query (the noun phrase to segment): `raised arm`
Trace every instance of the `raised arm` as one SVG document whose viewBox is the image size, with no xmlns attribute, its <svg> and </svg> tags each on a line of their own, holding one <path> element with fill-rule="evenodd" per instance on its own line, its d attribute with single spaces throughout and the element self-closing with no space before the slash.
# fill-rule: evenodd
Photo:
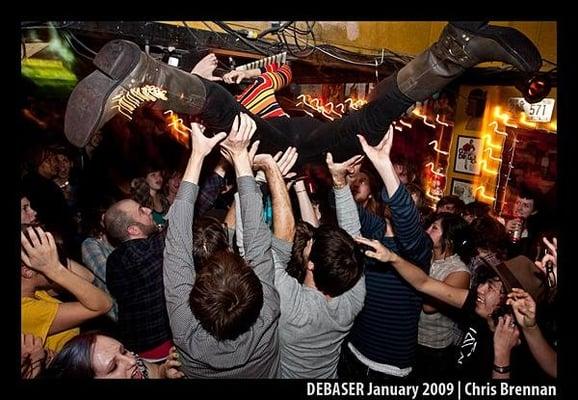
<svg viewBox="0 0 578 400">
<path fill-rule="evenodd" d="M 364 151 L 374 166 L 381 177 L 385 185 L 385 189 L 390 197 L 395 193 L 400 185 L 400 180 L 396 173 L 390 158 L 390 153 L 392 146 L 394 133 L 393 132 L 393 127 L 391 124 L 388 130 L 379 144 L 373 147 L 368 144 L 365 138 L 361 135 L 357 135 Z"/>
<path fill-rule="evenodd" d="M 49 336 L 78 326 L 85 321 L 108 312 L 112 307 L 112 300 L 108 294 L 63 266 L 59 261 L 55 242 L 51 233 L 45 232 L 40 228 L 27 228 L 28 237 L 21 232 L 21 258 L 26 266 L 45 275 L 51 281 L 70 292 L 79 301 L 59 304 L 57 313 L 48 332 Z"/>
<path fill-rule="evenodd" d="M 406 281 L 417 290 L 442 301 L 454 307 L 461 308 L 465 302 L 469 290 L 456 288 L 428 276 L 423 270 L 392 252 L 376 240 L 372 240 L 361 237 L 359 237 L 354 240 L 368 248 L 365 252 L 366 256 L 373 258 L 385 263 L 390 263 L 402 277 Z"/>
<path fill-rule="evenodd" d="M 396 239 L 401 253 L 422 268 L 428 270 L 431 257 L 432 242 L 421 226 L 419 212 L 404 185 L 401 185 L 390 158 L 390 153 L 394 137 L 393 128 L 390 126 L 382 141 L 375 147 L 370 146 L 362 136 L 358 135 L 362 148 L 382 178 L 385 186 L 382 192 L 383 200 L 388 204 L 392 214 L 392 222 L 394 226 Z"/>
<path fill-rule="evenodd" d="M 235 119 L 231 132 L 225 141 L 221 142 L 221 151 L 226 153 L 231 159 L 236 173 L 241 213 L 241 220 L 243 228 L 243 242 L 245 253 L 244 258 L 253 268 L 259 279 L 272 284 L 274 275 L 271 254 L 271 233 L 263 217 L 263 206 L 260 192 L 253 175 L 249 154 L 247 147 L 252 136 L 256 129 L 255 123 L 247 114 L 242 114 Z"/>
<path fill-rule="evenodd" d="M 284 181 L 283 173 L 280 167 L 270 155 L 261 154 L 255 157 L 254 163 L 254 167 L 264 171 L 268 183 L 272 201 L 273 221 L 273 233 L 275 237 L 292 243 L 295 232 L 295 222 L 292 207 L 287 188 Z M 290 147 L 285 153 L 282 159 L 287 158 L 293 160 L 293 165 L 296 160 L 298 155 L 294 148 Z"/>
<path fill-rule="evenodd" d="M 295 181 L 294 188 L 298 202 L 299 207 L 302 220 L 309 223 L 314 227 L 318 227 L 320 223 L 310 198 L 306 187 L 304 182 L 301 178 L 300 180 Z"/>
<path fill-rule="evenodd" d="M 173 337 L 178 340 L 186 337 L 190 331 L 196 329 L 198 324 L 189 306 L 189 296 L 195 280 L 194 262 L 192 253 L 193 239 L 192 229 L 195 203 L 198 192 L 198 181 L 204 159 L 218 142 L 224 138 L 226 134 L 222 132 L 212 138 L 207 138 L 203 135 L 204 127 L 194 122 L 191 126 L 191 137 L 192 151 L 180 186 L 174 202 L 167 214 L 168 226 L 163 259 L 163 274 L 167 309 Z"/>
<path fill-rule="evenodd" d="M 544 337 L 536 321 L 536 304 L 530 295 L 522 289 L 517 288 L 513 288 L 511 293 L 508 294 L 507 304 L 511 305 L 516 319 L 520 327 L 532 354 L 542 369 L 550 376 L 556 378 L 557 376 L 557 354 Z"/>
<path fill-rule="evenodd" d="M 355 237 L 360 236 L 361 227 L 359 215 L 357 210 L 357 206 L 354 200 L 349 186 L 346 179 L 348 174 L 353 172 L 353 170 L 362 160 L 364 156 L 357 155 L 341 163 L 335 163 L 331 153 L 327 153 L 326 162 L 332 177 L 334 194 L 335 194 L 336 210 L 338 225 L 347 232 L 350 236 Z"/>
<path fill-rule="evenodd" d="M 442 282 L 452 287 L 463 289 L 468 289 L 470 282 L 470 273 L 465 271 L 459 271 L 448 274 L 447 276 Z M 440 311 L 439 308 L 442 308 L 442 312 L 445 304 L 435 300 L 431 301 L 426 299 L 422 307 L 423 311 L 427 314 L 432 314 Z"/>
</svg>

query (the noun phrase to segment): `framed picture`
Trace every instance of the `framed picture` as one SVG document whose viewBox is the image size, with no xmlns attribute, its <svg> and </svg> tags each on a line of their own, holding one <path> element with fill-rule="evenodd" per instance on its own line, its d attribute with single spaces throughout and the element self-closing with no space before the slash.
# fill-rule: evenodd
<svg viewBox="0 0 578 400">
<path fill-rule="evenodd" d="M 480 175 L 481 168 L 480 164 L 482 153 L 482 142 L 481 138 L 458 135 L 457 146 L 455 154 L 454 167 L 455 172 L 473 175 Z"/>
<path fill-rule="evenodd" d="M 473 192 L 473 186 L 472 182 L 467 181 L 454 178 L 453 177 L 451 187 L 451 194 L 459 197 L 466 204 L 475 201 L 475 198 Z"/>
</svg>

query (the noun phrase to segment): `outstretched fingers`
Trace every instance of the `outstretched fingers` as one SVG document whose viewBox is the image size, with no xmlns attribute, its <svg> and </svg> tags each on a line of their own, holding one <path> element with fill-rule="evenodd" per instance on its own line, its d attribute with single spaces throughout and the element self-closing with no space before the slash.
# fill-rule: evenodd
<svg viewBox="0 0 578 400">
<path fill-rule="evenodd" d="M 288 178 L 289 172 L 296 163 L 298 156 L 297 148 L 289 146 L 281 158 L 277 163 L 281 172 L 283 176 Z M 295 176 L 296 174 L 292 175 Z"/>
</svg>

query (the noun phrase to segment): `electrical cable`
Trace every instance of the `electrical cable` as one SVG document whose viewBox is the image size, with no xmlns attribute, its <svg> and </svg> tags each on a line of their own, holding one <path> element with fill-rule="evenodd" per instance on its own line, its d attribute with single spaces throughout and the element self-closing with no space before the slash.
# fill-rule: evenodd
<svg viewBox="0 0 578 400">
<path fill-rule="evenodd" d="M 86 55 L 77 49 L 70 39 L 66 33 L 65 31 L 62 35 L 62 36 L 65 40 L 70 46 L 74 52 L 83 57 L 91 61 L 95 58 Z"/>
<path fill-rule="evenodd" d="M 98 53 L 91 49 L 78 39 L 73 33 L 68 30 L 66 30 L 66 33 L 71 37 L 85 49 L 89 51 L 92 55 L 96 55 Z"/>
<path fill-rule="evenodd" d="M 220 21 L 211 21 L 220 27 L 228 33 L 232 34 L 248 46 L 263 55 L 269 56 L 270 54 L 252 43 L 243 36 L 236 31 L 229 27 L 224 23 Z"/>
</svg>

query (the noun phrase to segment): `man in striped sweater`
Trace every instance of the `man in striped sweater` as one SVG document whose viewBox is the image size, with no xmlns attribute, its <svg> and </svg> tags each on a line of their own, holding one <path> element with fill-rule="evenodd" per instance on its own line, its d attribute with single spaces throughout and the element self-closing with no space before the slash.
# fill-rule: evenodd
<svg viewBox="0 0 578 400">
<path fill-rule="evenodd" d="M 342 350 L 338 374 L 341 379 L 380 379 L 393 380 L 408 377 L 414 364 L 417 344 L 418 323 L 422 305 L 421 296 L 388 265 L 383 263 L 366 263 L 366 294 L 365 305 L 354 324 L 349 337 Z M 391 250 L 396 249 L 428 274 L 433 243 L 421 226 L 419 213 L 409 193 L 399 180 L 390 157 L 390 152 L 393 141 L 393 130 L 391 126 L 383 139 L 377 146 L 371 147 L 363 137 L 358 135 L 362 148 L 384 181 L 382 199 L 391 208 L 395 237 L 386 236 L 385 221 L 359 206 L 362 235 L 378 240 Z"/>
</svg>

